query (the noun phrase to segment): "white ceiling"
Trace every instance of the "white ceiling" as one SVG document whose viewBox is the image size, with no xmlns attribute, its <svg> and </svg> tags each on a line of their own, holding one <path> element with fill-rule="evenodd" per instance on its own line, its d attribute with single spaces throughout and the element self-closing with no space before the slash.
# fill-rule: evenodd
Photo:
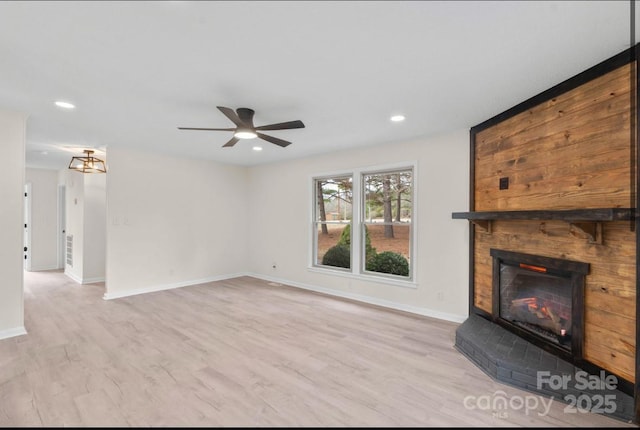
<svg viewBox="0 0 640 430">
<path fill-rule="evenodd" d="M 496 1 L 370 1 L 300 1 L 208 2 L 144 1 L 0 2 L 0 108 L 28 113 L 26 161 L 29 167 L 65 168 L 72 155 L 80 155 L 84 148 L 130 147 L 241 165 L 252 165 L 377 144 L 398 142 L 473 126 L 631 46 L 630 1 Z M 285 149 L 261 140 L 241 141 L 232 148 L 221 148 L 232 137 L 232 132 L 179 131 L 177 126 L 219 128 L 234 126 L 215 106 L 254 108 L 256 125 L 302 119 L 307 128 L 266 133 L 294 142 Z M 61 99 L 76 103 L 77 109 L 65 112 L 52 104 Z M 408 117 L 404 123 L 391 123 L 388 117 L 398 112 Z M 250 150 L 255 143 L 262 143 L 262 153 Z"/>
</svg>

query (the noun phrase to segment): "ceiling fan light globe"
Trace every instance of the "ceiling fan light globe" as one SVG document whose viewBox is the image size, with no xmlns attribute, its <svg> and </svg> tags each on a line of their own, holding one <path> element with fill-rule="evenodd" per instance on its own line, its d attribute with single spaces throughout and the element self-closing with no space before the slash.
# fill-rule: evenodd
<svg viewBox="0 0 640 430">
<path fill-rule="evenodd" d="M 248 130 L 239 130 L 235 132 L 234 136 L 240 139 L 252 139 L 257 137 L 257 135 L 255 132 Z"/>
</svg>

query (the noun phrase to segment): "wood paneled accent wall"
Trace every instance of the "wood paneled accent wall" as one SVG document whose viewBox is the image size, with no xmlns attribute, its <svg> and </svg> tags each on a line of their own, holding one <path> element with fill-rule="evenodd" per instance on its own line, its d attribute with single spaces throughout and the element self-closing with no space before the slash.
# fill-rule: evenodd
<svg viewBox="0 0 640 430">
<path fill-rule="evenodd" d="M 475 139 L 475 210 L 479 211 L 629 207 L 630 197 L 630 66 L 626 65 L 476 134 Z M 509 177 L 509 189 L 499 190 L 499 177 Z"/>
<path fill-rule="evenodd" d="M 635 166 L 632 160 L 632 93 L 635 89 L 631 78 L 632 68 L 627 63 L 517 113 L 472 129 L 472 211 L 542 210 L 635 207 L 632 182 Z M 492 313 L 492 261 L 488 249 L 493 248 L 590 263 L 590 273 L 586 278 L 584 359 L 631 382 L 635 381 L 636 355 L 636 233 L 630 221 L 602 222 L 602 243 L 592 243 L 567 221 L 521 220 L 493 220 L 489 232 L 474 227 L 472 242 L 472 309 Z M 508 178 L 508 189 L 500 189 L 500 178 Z"/>
</svg>

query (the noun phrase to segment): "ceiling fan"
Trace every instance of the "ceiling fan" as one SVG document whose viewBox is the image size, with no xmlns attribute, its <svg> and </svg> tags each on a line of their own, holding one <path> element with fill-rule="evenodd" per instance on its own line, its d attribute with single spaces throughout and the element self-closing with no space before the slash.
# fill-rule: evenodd
<svg viewBox="0 0 640 430">
<path fill-rule="evenodd" d="M 217 108 L 236 125 L 236 128 L 203 128 L 177 127 L 181 130 L 225 131 L 234 131 L 234 136 L 222 147 L 232 147 L 241 139 L 251 139 L 257 137 L 282 147 L 289 146 L 291 142 L 261 133 L 261 131 L 305 128 L 304 124 L 298 120 L 260 126 L 256 127 L 253 123 L 254 110 L 247 108 L 239 108 L 235 111 L 227 107 L 218 106 Z"/>
</svg>

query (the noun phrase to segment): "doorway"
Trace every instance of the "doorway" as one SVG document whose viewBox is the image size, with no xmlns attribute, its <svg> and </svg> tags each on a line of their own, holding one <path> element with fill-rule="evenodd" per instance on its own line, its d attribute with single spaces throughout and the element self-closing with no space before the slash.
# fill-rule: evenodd
<svg viewBox="0 0 640 430">
<path fill-rule="evenodd" d="M 57 261 L 58 269 L 65 269 L 66 253 L 66 190 L 65 185 L 58 185 L 58 222 L 57 229 L 58 233 L 57 237 L 58 241 L 58 257 Z"/>
</svg>

